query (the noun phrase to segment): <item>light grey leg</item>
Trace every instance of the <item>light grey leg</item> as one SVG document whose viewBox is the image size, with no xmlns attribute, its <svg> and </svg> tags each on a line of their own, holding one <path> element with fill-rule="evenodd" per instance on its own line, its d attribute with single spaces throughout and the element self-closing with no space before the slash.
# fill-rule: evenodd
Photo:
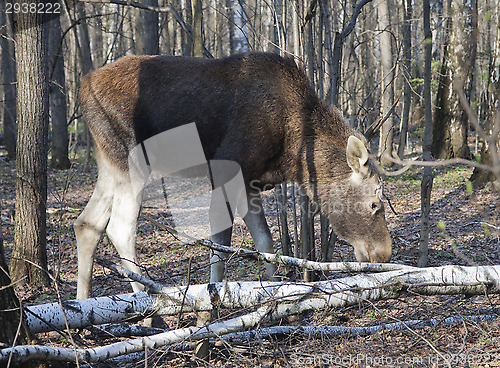
<svg viewBox="0 0 500 368">
<path fill-rule="evenodd" d="M 122 259 L 122 263 L 124 267 L 136 273 L 141 274 L 137 259 L 136 244 L 137 219 L 140 211 L 141 200 L 134 195 L 130 181 L 125 177 L 119 181 L 115 187 L 110 220 L 106 228 L 107 234 Z M 134 293 L 143 290 L 144 286 L 133 281 L 132 286 Z"/>
<path fill-rule="evenodd" d="M 222 252 L 210 250 L 210 265 L 211 263 L 210 272 L 210 283 L 223 282 L 225 271 L 225 263 L 229 254 Z M 210 240 L 217 244 L 229 246 L 231 244 L 232 226 L 231 227 L 211 236 Z M 218 310 L 213 310 L 212 312 L 208 311 L 201 311 L 197 313 L 197 326 L 206 326 L 213 320 L 218 318 Z M 194 353 L 196 357 L 204 360 L 208 359 L 209 351 L 209 339 L 204 339 L 197 343 Z"/>
<path fill-rule="evenodd" d="M 106 231 L 111 241 L 117 250 L 122 260 L 122 265 L 129 270 L 138 274 L 143 274 L 138 263 L 136 247 L 137 221 L 140 210 L 142 197 L 142 193 L 137 196 L 134 195 L 130 181 L 125 176 L 116 185 L 113 201 L 111 215 Z M 161 317 L 155 317 L 151 318 L 146 318 L 143 322 L 145 326 L 164 327 Z M 142 291 L 145 287 L 141 284 L 133 281 L 131 284 L 134 292 Z"/>
<path fill-rule="evenodd" d="M 215 251 L 211 251 L 210 264 L 211 262 L 210 279 L 210 283 L 220 282 L 223 280 L 225 272 L 225 264 L 228 254 L 224 252 Z M 231 243 L 232 227 L 212 236 L 211 237 L 211 241 L 218 244 L 230 246 Z"/>
<path fill-rule="evenodd" d="M 248 207 L 248 211 L 244 219 L 253 239 L 255 246 L 259 252 L 274 253 L 272 237 L 266 220 L 264 214 L 261 197 L 259 193 L 255 191 L 250 191 L 247 193 Z M 275 281 L 279 280 L 274 276 L 277 269 L 275 264 L 266 263 L 265 265 L 268 276 L 271 281 Z"/>
<path fill-rule="evenodd" d="M 94 256 L 97 245 L 110 217 L 113 198 L 113 180 L 106 176 L 100 174 L 93 193 L 87 205 L 74 224 L 74 228 L 77 242 L 78 264 L 77 298 L 85 299 L 90 297 L 91 291 L 92 272 Z"/>
</svg>

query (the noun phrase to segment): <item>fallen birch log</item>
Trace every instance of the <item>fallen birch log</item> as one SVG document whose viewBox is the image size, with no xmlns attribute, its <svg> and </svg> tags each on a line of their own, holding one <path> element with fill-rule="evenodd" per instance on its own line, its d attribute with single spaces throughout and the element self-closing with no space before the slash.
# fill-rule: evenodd
<svg viewBox="0 0 500 368">
<path fill-rule="evenodd" d="M 38 333 L 66 329 L 66 318 L 70 329 L 72 329 L 115 322 L 132 321 L 136 321 L 148 317 L 147 312 L 150 306 L 154 303 L 155 297 L 151 296 L 144 292 L 133 293 L 77 300 L 72 300 L 24 307 L 26 314 L 26 322 L 31 332 Z"/>
<path fill-rule="evenodd" d="M 222 335 L 243 330 L 248 327 L 252 327 L 261 322 L 268 313 L 270 307 L 265 306 L 252 313 L 226 321 L 212 324 L 202 327 L 189 327 L 166 332 L 151 336 L 124 341 L 100 347 L 85 349 L 51 347 L 38 345 L 24 345 L 0 350 L 0 363 L 5 362 L 11 357 L 12 361 L 41 360 L 46 360 L 87 363 L 97 362 L 101 362 L 110 358 L 142 351 L 146 348 L 155 349 L 165 346 L 187 341 L 195 341 Z"/>
<path fill-rule="evenodd" d="M 137 316 L 172 315 L 187 312 L 213 310 L 217 308 L 242 309 L 251 308 L 271 302 L 276 304 L 276 309 L 288 315 L 300 313 L 307 310 L 318 310 L 328 307 L 339 307 L 353 305 L 366 300 L 375 301 L 383 299 L 393 299 L 408 293 L 430 295 L 453 295 L 457 294 L 476 295 L 488 293 L 499 293 L 500 266 L 463 267 L 459 266 L 445 266 L 434 268 L 419 269 L 410 272 L 402 270 L 372 274 L 363 274 L 339 279 L 308 283 L 262 282 L 233 282 L 174 287 L 155 288 L 156 295 L 150 296 L 143 292 L 139 293 L 71 301 L 56 303 L 27 307 L 27 323 L 34 333 L 66 328 L 65 314 L 70 328 L 80 328 L 96 324 L 114 322 Z M 134 277 L 132 272 L 128 277 Z"/>
<path fill-rule="evenodd" d="M 227 334 L 222 337 L 224 341 L 232 343 L 249 343 L 256 340 L 257 342 L 262 339 L 269 339 L 273 337 L 285 336 L 289 337 L 299 335 L 309 338 L 330 338 L 342 336 L 365 336 L 374 334 L 385 331 L 395 331 L 409 329 L 421 329 L 425 327 L 449 326 L 465 322 L 489 322 L 500 317 L 497 315 L 488 315 L 466 316 L 457 315 L 445 318 L 439 318 L 423 320 L 412 320 L 369 326 L 358 327 L 338 326 L 279 326 L 265 327 L 254 330 L 245 331 Z M 151 336 L 166 331 L 156 328 L 123 324 L 109 324 L 101 326 L 99 329 L 92 330 L 91 338 L 95 339 L 109 337 Z"/>
<path fill-rule="evenodd" d="M 59 348 L 36 345 L 27 345 L 4 349 L 0 350 L 0 362 L 10 359 L 17 361 L 36 359 L 77 362 L 100 362 L 118 356 L 139 352 L 146 348 L 155 349 L 165 346 L 188 341 L 196 341 L 213 337 L 218 337 L 241 331 L 248 328 L 252 328 L 267 321 L 279 319 L 287 316 L 287 311 L 276 309 L 271 305 L 260 307 L 254 312 L 222 322 L 215 323 L 202 327 L 191 327 L 174 330 L 147 337 L 139 338 L 90 349 Z"/>
<path fill-rule="evenodd" d="M 449 326 L 464 322 L 484 322 L 496 319 L 498 315 L 480 315 L 478 316 L 453 316 L 442 319 L 414 320 L 390 323 L 380 325 L 359 327 L 333 326 L 278 326 L 266 327 L 254 330 L 231 333 L 223 336 L 223 340 L 230 343 L 247 343 L 255 340 L 266 339 L 278 336 L 292 336 L 301 335 L 310 338 L 330 338 L 342 336 L 363 336 L 372 335 L 384 331 L 395 331 L 409 329 L 420 329 L 426 327 L 445 326 Z"/>
</svg>

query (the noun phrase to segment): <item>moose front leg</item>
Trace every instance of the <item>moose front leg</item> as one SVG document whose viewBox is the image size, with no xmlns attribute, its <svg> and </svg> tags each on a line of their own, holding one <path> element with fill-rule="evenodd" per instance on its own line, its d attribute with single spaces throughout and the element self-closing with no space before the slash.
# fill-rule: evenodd
<svg viewBox="0 0 500 368">
<path fill-rule="evenodd" d="M 273 240 L 264 214 L 264 210 L 262 206 L 262 201 L 259 193 L 255 191 L 249 191 L 247 194 L 247 200 L 248 212 L 243 219 L 249 230 L 257 250 L 261 252 L 270 253 L 274 253 L 273 244 Z M 212 251 L 210 261 L 211 265 L 210 280 L 211 283 L 220 282 L 224 279 L 225 265 L 228 255 L 226 252 Z M 211 236 L 211 241 L 217 244 L 230 246 L 231 242 L 232 227 Z M 265 263 L 267 275 L 271 281 L 276 281 L 275 273 L 277 268 L 275 264 Z"/>
<path fill-rule="evenodd" d="M 273 241 L 264 213 L 260 193 L 256 191 L 250 191 L 247 193 L 248 211 L 244 219 L 244 221 L 250 232 L 256 248 L 258 251 L 268 253 L 274 253 Z M 277 269 L 276 265 L 269 263 L 265 264 L 267 274 L 270 281 L 277 281 L 275 274 Z"/>
<path fill-rule="evenodd" d="M 225 263 L 228 257 L 228 253 L 212 250 L 210 260 L 211 267 L 210 272 L 210 283 L 222 282 L 225 272 Z M 217 244 L 223 245 L 230 246 L 231 242 L 232 231 L 232 227 L 211 236 L 211 241 Z"/>
</svg>

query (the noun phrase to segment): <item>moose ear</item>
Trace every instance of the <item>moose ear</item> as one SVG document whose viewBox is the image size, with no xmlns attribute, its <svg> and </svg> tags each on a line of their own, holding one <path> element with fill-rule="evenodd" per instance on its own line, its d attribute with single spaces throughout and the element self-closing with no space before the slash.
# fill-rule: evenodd
<svg viewBox="0 0 500 368">
<path fill-rule="evenodd" d="M 368 174 L 368 163 L 369 157 L 368 152 L 362 140 L 354 136 L 350 136 L 348 139 L 346 152 L 347 162 L 349 166 L 354 172 L 366 175 Z"/>
</svg>

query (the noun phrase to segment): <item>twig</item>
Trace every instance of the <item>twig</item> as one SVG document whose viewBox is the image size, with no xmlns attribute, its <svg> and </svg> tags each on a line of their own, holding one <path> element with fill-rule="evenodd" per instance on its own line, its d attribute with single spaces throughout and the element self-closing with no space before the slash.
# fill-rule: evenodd
<svg viewBox="0 0 500 368">
<path fill-rule="evenodd" d="M 397 170 L 392 171 L 388 171 L 377 162 L 377 158 L 371 154 L 370 157 L 380 173 L 387 176 L 398 176 L 409 170 L 412 166 L 429 167 L 436 167 L 453 165 L 457 164 L 461 164 L 481 169 L 491 171 L 495 170 L 490 166 L 473 161 L 460 158 L 456 158 L 444 160 L 425 161 L 415 160 L 402 160 L 396 157 L 387 156 L 387 159 L 394 163 L 402 166 L 402 168 Z"/>
<path fill-rule="evenodd" d="M 188 265 L 187 280 L 187 286 L 183 294 L 183 298 L 181 304 L 181 310 L 179 311 L 176 328 L 178 329 L 180 326 L 181 319 L 182 315 L 182 307 L 185 305 L 187 292 L 189 287 L 191 283 L 191 272 L 192 256 L 190 256 Z"/>
<path fill-rule="evenodd" d="M 145 286 L 154 293 L 160 293 L 165 286 L 161 284 L 157 283 L 150 279 L 146 277 L 139 274 L 133 272 L 121 266 L 115 264 L 111 261 L 96 257 L 95 261 L 100 265 L 111 270 L 115 272 L 122 277 L 128 278 L 141 284 Z"/>
<path fill-rule="evenodd" d="M 383 118 L 376 122 L 371 125 L 366 131 L 364 135 L 367 140 L 370 141 L 373 137 L 374 135 L 380 128 L 384 123 L 393 113 L 395 108 L 399 102 L 401 96 L 398 96 L 398 98 Z"/>
</svg>

